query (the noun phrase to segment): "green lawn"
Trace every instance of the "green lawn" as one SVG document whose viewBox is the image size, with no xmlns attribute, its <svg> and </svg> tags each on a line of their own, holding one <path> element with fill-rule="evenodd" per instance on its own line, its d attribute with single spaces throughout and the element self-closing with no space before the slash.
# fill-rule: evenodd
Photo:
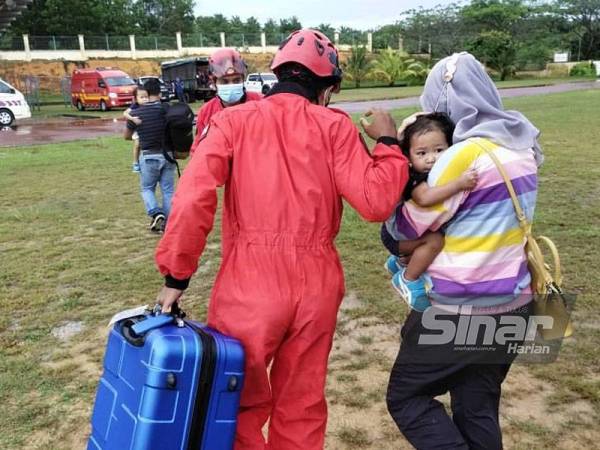
<svg viewBox="0 0 600 450">
<path fill-rule="evenodd" d="M 153 264 L 153 250 L 158 239 L 146 230 L 147 223 L 138 191 L 138 176 L 130 172 L 130 144 L 118 138 L 101 138 L 89 141 L 20 148 L 0 148 L 0 303 L 4 311 L 0 318 L 0 435 L 0 448 L 8 450 L 22 448 L 67 449 L 80 448 L 88 430 L 89 415 L 100 370 L 109 317 L 115 312 L 135 305 L 152 303 L 162 282 Z M 540 173 L 540 191 L 534 231 L 551 236 L 560 248 L 568 291 L 578 293 L 575 337 L 565 344 L 558 362 L 550 365 L 532 366 L 527 370 L 555 390 L 554 403 L 586 402 L 594 406 L 592 421 L 598 423 L 600 415 L 600 352 L 600 304 L 596 295 L 600 270 L 597 251 L 600 247 L 600 154 L 596 148 L 600 138 L 600 91 L 596 90 L 506 100 L 507 107 L 523 111 L 543 132 L 542 142 L 548 160 Z M 378 225 L 364 223 L 350 208 L 346 208 L 341 232 L 337 240 L 346 274 L 347 289 L 358 297 L 360 305 L 349 312 L 350 317 L 376 317 L 381 323 L 400 324 L 407 310 L 392 293 L 381 266 L 387 255 L 378 241 Z M 219 260 L 219 223 L 218 219 L 199 270 L 186 294 L 184 306 L 191 317 L 203 319 L 210 290 Z M 536 440 L 542 447 L 557 448 L 551 434 L 539 437 L 539 429 L 515 422 L 516 432 Z M 52 331 L 68 322 L 80 322 L 84 330 L 66 342 L 54 336 Z M 565 416 L 563 432 L 584 437 L 590 428 Z M 412 112 L 413 108 L 394 111 L 397 120 Z M 337 375 L 344 382 L 360 382 L 353 375 Z M 383 391 L 366 387 L 378 399 Z M 353 440 L 351 429 L 344 435 L 347 441 Z M 354 401 L 346 400 L 351 407 L 361 407 Z"/>
<path fill-rule="evenodd" d="M 106 118 L 121 117 L 125 108 L 121 108 L 110 110 L 106 112 L 103 112 L 98 109 L 89 109 L 85 111 L 79 111 L 73 106 L 61 104 L 55 105 L 43 105 L 39 108 L 32 108 L 32 117 L 35 119 L 52 119 L 59 118 L 64 115 L 82 117 Z"/>
</svg>

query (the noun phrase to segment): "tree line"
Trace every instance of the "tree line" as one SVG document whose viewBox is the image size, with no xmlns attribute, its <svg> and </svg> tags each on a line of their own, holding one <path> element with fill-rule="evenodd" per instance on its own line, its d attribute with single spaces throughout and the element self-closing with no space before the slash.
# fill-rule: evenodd
<svg viewBox="0 0 600 450">
<path fill-rule="evenodd" d="M 494 68 L 505 75 L 515 69 L 539 69 L 552 58 L 555 51 L 570 52 L 572 60 L 600 59 L 600 0 L 560 0 L 538 1 L 514 0 L 473 0 L 467 4 L 453 4 L 443 7 L 407 11 L 396 24 L 383 27 L 379 30 L 391 33 L 401 32 L 408 44 L 410 53 L 428 52 L 430 43 L 432 58 L 437 59 L 461 49 L 467 49 L 477 54 L 489 64 L 493 61 Z"/>
<path fill-rule="evenodd" d="M 359 30 L 344 26 L 339 29 L 341 43 L 366 44 L 366 32 L 373 32 L 373 46 L 378 49 L 399 47 L 399 37 L 402 36 L 404 48 L 411 53 L 430 53 L 434 60 L 459 50 L 468 49 L 479 55 L 500 72 L 508 73 L 515 69 L 541 68 L 550 59 L 555 51 L 569 51 L 575 60 L 600 58 L 600 0 L 473 0 L 466 4 L 456 4 L 430 9 L 416 9 L 400 12 L 397 21 L 369 30 Z M 194 0 L 34 0 L 32 4 L 13 24 L 9 32 L 13 34 L 52 35 L 98 34 L 125 35 L 129 34 L 168 35 L 180 30 L 185 34 L 216 35 L 220 32 L 253 36 L 254 41 L 261 32 L 265 32 L 271 42 L 304 25 L 295 17 L 268 21 L 262 24 L 254 16 L 244 20 L 237 16 L 228 18 L 220 14 L 212 16 L 196 16 L 194 12 Z M 332 39 L 335 29 L 330 24 L 324 23 L 317 27 Z"/>
</svg>

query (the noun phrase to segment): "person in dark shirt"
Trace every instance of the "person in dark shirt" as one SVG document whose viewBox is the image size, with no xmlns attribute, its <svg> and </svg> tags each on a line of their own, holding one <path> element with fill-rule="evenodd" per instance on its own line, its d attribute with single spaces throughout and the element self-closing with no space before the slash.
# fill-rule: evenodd
<svg viewBox="0 0 600 450">
<path fill-rule="evenodd" d="M 175 83 L 175 91 L 179 102 L 185 102 L 184 83 L 179 77 L 177 77 Z"/>
<path fill-rule="evenodd" d="M 130 141 L 135 130 L 138 134 L 141 152 L 140 161 L 141 178 L 141 194 L 147 213 L 151 217 L 150 230 L 154 232 L 161 233 L 164 229 L 166 221 L 170 211 L 172 198 L 174 190 L 175 170 L 176 165 L 166 160 L 163 151 L 163 142 L 166 124 L 166 112 L 160 101 L 160 85 L 158 80 L 150 79 L 144 84 L 144 88 L 148 93 L 148 102 L 131 112 L 132 116 L 141 119 L 141 124 L 137 124 L 128 120 L 124 138 Z M 157 184 L 159 184 L 162 195 L 162 206 L 160 206 L 155 193 Z"/>
</svg>

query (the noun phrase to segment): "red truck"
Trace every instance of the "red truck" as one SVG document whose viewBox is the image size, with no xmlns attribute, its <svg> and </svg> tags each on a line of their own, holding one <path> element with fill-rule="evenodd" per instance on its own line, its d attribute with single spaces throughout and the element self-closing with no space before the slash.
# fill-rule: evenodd
<svg viewBox="0 0 600 450">
<path fill-rule="evenodd" d="M 71 99 L 72 103 L 78 110 L 82 111 L 88 108 L 97 108 L 103 111 L 106 111 L 114 107 L 127 107 L 134 101 L 133 94 L 136 84 L 126 73 L 120 70 L 112 68 L 104 68 L 100 67 L 95 69 L 77 69 L 72 73 L 71 84 Z"/>
</svg>

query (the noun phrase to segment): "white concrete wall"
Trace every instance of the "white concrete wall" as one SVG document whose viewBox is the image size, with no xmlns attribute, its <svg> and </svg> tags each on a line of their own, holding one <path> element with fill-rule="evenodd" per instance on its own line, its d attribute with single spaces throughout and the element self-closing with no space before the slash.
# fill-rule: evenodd
<svg viewBox="0 0 600 450">
<path fill-rule="evenodd" d="M 24 61 L 28 60 L 26 57 L 26 52 L 22 51 L 0 51 L 0 60 L 15 61 Z"/>
<path fill-rule="evenodd" d="M 108 50 L 110 51 L 102 50 L 86 50 L 86 55 L 87 59 L 96 59 L 109 58 L 113 59 L 116 58 L 131 59 L 135 59 L 135 57 L 139 52 L 133 52 L 129 50 Z"/>
</svg>

